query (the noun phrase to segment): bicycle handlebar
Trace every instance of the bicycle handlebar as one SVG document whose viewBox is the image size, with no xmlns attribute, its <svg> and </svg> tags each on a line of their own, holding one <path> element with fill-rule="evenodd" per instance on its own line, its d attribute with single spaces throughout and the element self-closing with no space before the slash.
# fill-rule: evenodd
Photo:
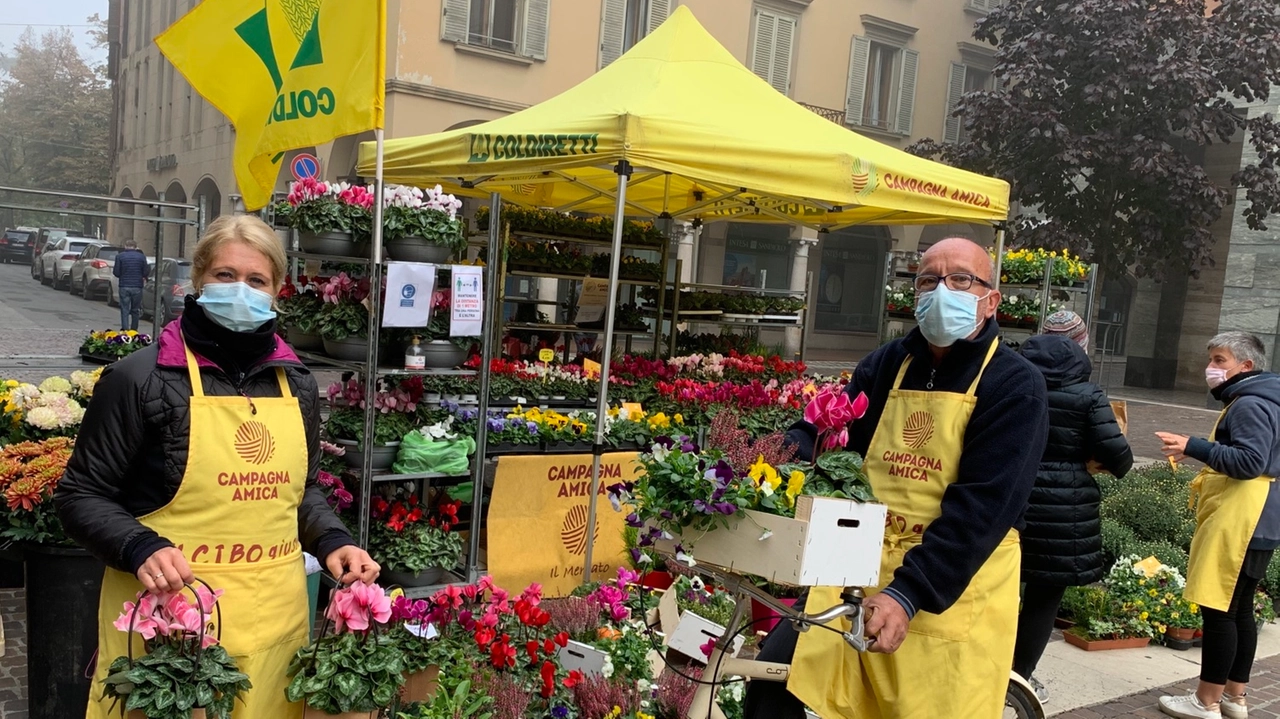
<svg viewBox="0 0 1280 719">
<path fill-rule="evenodd" d="M 797 631 L 804 632 L 814 625 L 825 625 L 842 617 L 849 617 L 851 624 L 850 630 L 840 633 L 847 645 L 860 652 L 865 652 L 876 639 L 864 636 L 865 626 L 861 591 L 853 590 L 842 593 L 842 603 L 817 614 L 800 613 L 791 620 Z"/>
</svg>

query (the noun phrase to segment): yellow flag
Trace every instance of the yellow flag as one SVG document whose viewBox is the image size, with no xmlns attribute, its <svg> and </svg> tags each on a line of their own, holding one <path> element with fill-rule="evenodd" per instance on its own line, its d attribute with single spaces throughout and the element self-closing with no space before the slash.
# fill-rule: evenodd
<svg viewBox="0 0 1280 719">
<path fill-rule="evenodd" d="M 257 209 L 270 202 L 284 151 L 325 143 L 335 138 L 384 126 L 386 0 L 205 0 L 156 39 L 160 49 L 198 92 L 229 118 L 237 130 L 233 161 L 236 178 L 247 209 Z"/>
</svg>

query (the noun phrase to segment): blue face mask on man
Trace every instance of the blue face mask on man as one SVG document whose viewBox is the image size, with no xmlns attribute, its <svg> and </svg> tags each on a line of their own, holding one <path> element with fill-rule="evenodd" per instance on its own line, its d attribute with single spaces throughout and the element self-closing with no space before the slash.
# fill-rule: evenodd
<svg viewBox="0 0 1280 719">
<path fill-rule="evenodd" d="M 949 347 L 957 341 L 968 337 L 979 327 L 978 306 L 981 298 L 966 291 L 951 290 L 942 282 L 935 289 L 918 295 L 915 313 L 921 332 L 930 344 L 937 347 Z"/>
<path fill-rule="evenodd" d="M 231 283 L 210 283 L 203 286 L 200 297 L 196 300 L 210 318 L 223 327 L 236 332 L 249 332 L 255 330 L 276 317 L 276 313 L 272 308 L 272 295 L 253 288 L 242 282 Z"/>
</svg>

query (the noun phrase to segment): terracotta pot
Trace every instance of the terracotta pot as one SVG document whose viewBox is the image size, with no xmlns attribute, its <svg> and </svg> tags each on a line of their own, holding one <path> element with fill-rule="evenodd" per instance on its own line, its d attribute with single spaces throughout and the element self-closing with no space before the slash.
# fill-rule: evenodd
<svg viewBox="0 0 1280 719">
<path fill-rule="evenodd" d="M 202 708 L 196 708 L 191 710 L 190 719 L 206 719 L 206 711 Z M 138 710 L 132 710 L 126 715 L 128 719 L 146 719 L 146 715 L 142 712 Z"/>
<path fill-rule="evenodd" d="M 431 666 L 424 670 L 407 675 L 403 690 L 403 698 L 405 702 L 428 702 L 433 698 L 438 688 L 439 667 Z"/>
<path fill-rule="evenodd" d="M 1088 640 L 1068 630 L 1063 635 L 1067 642 L 1086 651 L 1139 648 L 1146 647 L 1151 640 L 1145 637 L 1105 640 Z"/>
<path fill-rule="evenodd" d="M 1180 641 L 1190 641 L 1194 639 L 1196 631 L 1194 628 L 1182 628 L 1168 627 L 1165 633 L 1167 637 Z"/>
</svg>

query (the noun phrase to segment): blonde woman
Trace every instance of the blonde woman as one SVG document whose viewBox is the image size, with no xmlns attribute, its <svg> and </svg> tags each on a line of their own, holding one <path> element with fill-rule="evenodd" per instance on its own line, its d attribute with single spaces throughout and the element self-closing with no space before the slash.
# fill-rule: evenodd
<svg viewBox="0 0 1280 719">
<path fill-rule="evenodd" d="M 106 369 L 94 392 L 75 450 L 55 498 L 66 532 L 108 564 L 100 600 L 99 659 L 87 717 L 106 719 L 112 701 L 104 700 L 100 682 L 111 660 L 126 653 L 126 636 L 111 626 L 123 603 L 141 592 L 173 593 L 197 577 L 226 593 L 220 601 L 222 642 L 254 684 L 236 719 L 302 717 L 302 706 L 285 702 L 285 666 L 308 636 L 303 550 L 321 559 L 333 575 L 343 581 L 375 581 L 380 567 L 354 543 L 314 483 L 319 464 L 319 399 L 316 381 L 277 334 L 273 301 L 284 279 L 286 259 L 279 240 L 266 224 L 251 216 L 223 216 L 214 222 L 196 248 L 191 277 L 196 295 L 188 297 L 181 320 L 168 325 L 153 345 Z"/>
</svg>

